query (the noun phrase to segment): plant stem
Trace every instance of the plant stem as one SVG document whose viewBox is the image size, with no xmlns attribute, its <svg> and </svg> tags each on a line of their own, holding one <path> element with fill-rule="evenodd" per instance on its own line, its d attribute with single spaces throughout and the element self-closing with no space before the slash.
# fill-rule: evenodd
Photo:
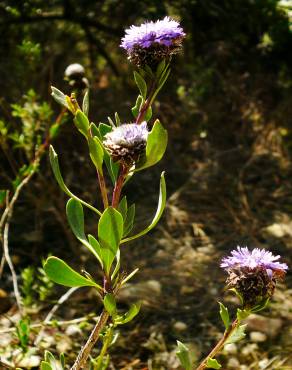
<svg viewBox="0 0 292 370">
<path fill-rule="evenodd" d="M 237 319 L 235 319 L 228 329 L 229 330 L 226 330 L 223 336 L 215 346 L 212 350 L 207 356 L 200 364 L 196 369 L 197 370 L 203 370 L 206 368 L 206 364 L 209 358 L 214 358 L 221 350 L 224 346 L 227 340 L 236 328 L 237 327 L 239 323 Z"/>
<path fill-rule="evenodd" d="M 71 368 L 71 370 L 76 370 L 83 369 L 89 356 L 92 349 L 97 341 L 99 337 L 100 333 L 106 324 L 109 318 L 109 314 L 104 310 L 103 310 L 100 316 L 98 321 L 90 335 L 87 341 L 80 351 L 76 359 L 74 364 Z"/>
<path fill-rule="evenodd" d="M 102 199 L 104 208 L 105 210 L 108 206 L 108 198 L 106 185 L 105 180 L 103 174 L 98 171 L 97 170 L 98 179 L 101 192 Z"/>
<path fill-rule="evenodd" d="M 112 207 L 117 208 L 119 204 L 120 196 L 124 181 L 128 173 L 128 167 L 122 164 L 121 166 L 121 170 L 118 178 L 116 182 L 113 194 L 112 201 Z"/>
<path fill-rule="evenodd" d="M 112 339 L 113 331 L 113 327 L 111 326 L 108 330 L 108 332 L 104 341 L 100 354 L 96 363 L 96 365 L 94 365 L 94 370 L 101 370 L 102 368 L 104 356 L 106 355 L 107 351 Z"/>
<path fill-rule="evenodd" d="M 0 232 L 0 239 L 3 245 L 4 258 L 7 262 L 10 269 L 13 283 L 15 298 L 20 312 L 22 311 L 21 298 L 17 280 L 17 276 L 14 268 L 12 260 L 10 257 L 8 235 L 9 237 L 9 231 L 10 223 L 13 213 L 14 206 L 19 196 L 21 189 L 28 183 L 35 172 L 35 169 L 30 172 L 28 176 L 24 178 L 18 186 L 10 202 L 7 197 L 7 203 L 6 208 L 1 219 Z M 4 228 L 3 237 L 2 234 L 2 226 Z"/>
<path fill-rule="evenodd" d="M 148 97 L 141 108 L 136 119 L 136 124 L 141 124 L 143 121 L 148 109 L 150 106 L 152 102 L 152 99 L 156 89 L 156 80 L 155 78 L 152 82 L 150 89 L 149 95 Z"/>
<path fill-rule="evenodd" d="M 97 170 L 97 175 L 100 189 L 103 203 L 104 209 L 106 209 L 107 208 L 109 204 L 108 200 L 108 196 L 106 184 L 105 179 L 103 175 L 102 171 Z M 93 135 L 91 129 L 89 129 L 89 134 L 92 139 L 93 137 Z"/>
</svg>

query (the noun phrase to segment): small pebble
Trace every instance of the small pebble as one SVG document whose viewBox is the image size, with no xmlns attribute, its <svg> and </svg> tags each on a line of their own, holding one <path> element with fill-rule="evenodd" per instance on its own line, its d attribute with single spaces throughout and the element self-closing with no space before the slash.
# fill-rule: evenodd
<svg viewBox="0 0 292 370">
<path fill-rule="evenodd" d="M 173 328 L 178 331 L 185 331 L 187 328 L 187 326 L 184 322 L 178 321 L 174 323 Z"/>
<path fill-rule="evenodd" d="M 231 357 L 228 361 L 227 366 L 228 368 L 237 369 L 239 368 L 240 364 L 237 358 L 233 357 Z"/>
<path fill-rule="evenodd" d="M 251 343 L 253 344 L 247 344 L 242 350 L 242 355 L 244 356 L 248 356 L 253 353 L 257 351 L 258 347 L 259 346 L 255 343 Z"/>
<path fill-rule="evenodd" d="M 250 338 L 252 342 L 258 343 L 263 342 L 267 340 L 267 338 L 266 334 L 260 332 L 254 331 L 250 333 Z"/>
<path fill-rule="evenodd" d="M 234 343 L 230 343 L 230 344 L 225 345 L 224 350 L 227 354 L 236 354 L 237 352 L 237 347 Z"/>
<path fill-rule="evenodd" d="M 77 334 L 81 333 L 81 328 L 80 330 L 79 326 L 75 325 L 72 324 L 67 327 L 66 332 L 65 330 L 66 335 L 71 336 L 73 336 Z"/>
<path fill-rule="evenodd" d="M 27 368 L 38 367 L 40 364 L 41 360 L 40 356 L 32 355 L 31 355 L 28 357 L 23 358 L 19 363 L 18 361 L 18 366 L 20 367 Z"/>
<path fill-rule="evenodd" d="M 266 369 L 269 364 L 269 360 L 266 358 L 264 359 L 259 361 L 258 363 L 259 369 Z"/>
</svg>

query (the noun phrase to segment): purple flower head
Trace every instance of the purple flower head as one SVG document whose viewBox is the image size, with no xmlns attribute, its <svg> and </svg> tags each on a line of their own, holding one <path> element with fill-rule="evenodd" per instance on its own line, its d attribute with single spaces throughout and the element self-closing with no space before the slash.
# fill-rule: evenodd
<svg viewBox="0 0 292 370">
<path fill-rule="evenodd" d="M 266 270 L 270 276 L 274 271 L 281 271 L 285 272 L 288 268 L 288 267 L 285 263 L 281 263 L 277 261 L 281 256 L 275 256 L 270 252 L 264 249 L 260 249 L 256 248 L 251 251 L 246 247 L 239 247 L 238 245 L 237 250 L 232 251 L 230 256 L 222 259 L 221 267 L 227 270 L 235 268 L 247 268 L 253 270 L 253 269 L 262 268 Z"/>
<path fill-rule="evenodd" d="M 174 40 L 183 38 L 185 35 L 182 28 L 179 23 L 172 19 L 166 16 L 163 20 L 159 20 L 155 22 L 150 21 L 144 23 L 139 26 L 132 26 L 126 30 L 126 35 L 122 40 L 121 47 L 129 51 L 135 47 L 133 46 L 139 46 L 143 48 L 148 48 L 154 43 L 162 44 L 166 46 L 171 46 Z"/>
<path fill-rule="evenodd" d="M 136 124 L 124 124 L 116 128 L 112 131 L 105 135 L 106 140 L 110 140 L 113 144 L 123 146 L 129 147 L 133 147 L 138 144 L 142 142 L 146 142 L 148 134 L 147 124 L 148 123 L 144 122 L 140 125 Z"/>
<path fill-rule="evenodd" d="M 185 34 L 179 23 L 169 17 L 165 17 L 164 19 L 154 22 L 152 21 L 143 23 L 139 26 L 132 26 L 124 32 L 126 32 L 120 46 L 126 50 L 131 61 L 138 66 L 142 66 L 146 64 L 150 66 L 155 65 L 165 58 L 169 58 L 171 55 L 176 53 L 180 50 L 182 41 L 185 36 Z"/>
<path fill-rule="evenodd" d="M 237 249 L 232 251 L 230 256 L 222 259 L 221 267 L 225 269 L 228 273 L 228 277 L 226 281 L 228 288 L 233 289 L 238 293 L 241 298 L 245 308 L 252 308 L 260 304 L 260 306 L 264 307 L 266 302 L 271 298 L 275 289 L 277 278 L 283 278 L 288 267 L 285 263 L 281 263 L 277 261 L 281 256 L 274 256 L 271 252 L 261 249 L 256 248 L 250 251 L 247 247 L 237 247 Z"/>
<path fill-rule="evenodd" d="M 121 161 L 128 165 L 129 165 L 136 161 L 140 155 L 145 149 L 148 135 L 147 123 L 143 122 L 142 124 L 124 124 L 120 126 L 115 128 L 110 132 L 106 134 L 103 143 L 105 147 L 109 153 L 112 157 L 114 161 Z"/>
</svg>

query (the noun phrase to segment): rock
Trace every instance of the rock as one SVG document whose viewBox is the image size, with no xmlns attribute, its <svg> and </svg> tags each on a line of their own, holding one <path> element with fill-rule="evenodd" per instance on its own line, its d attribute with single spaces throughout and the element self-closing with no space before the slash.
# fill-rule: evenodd
<svg viewBox="0 0 292 370">
<path fill-rule="evenodd" d="M 77 334 L 80 334 L 82 332 L 79 326 L 71 324 L 71 325 L 68 326 L 65 332 L 65 334 L 69 336 L 73 336 Z"/>
<path fill-rule="evenodd" d="M 227 354 L 236 354 L 237 352 L 237 348 L 236 344 L 232 343 L 225 345 L 224 348 L 224 352 Z"/>
<path fill-rule="evenodd" d="M 65 337 L 59 340 L 58 341 L 56 347 L 58 352 L 61 353 L 66 353 L 66 352 L 71 350 L 72 348 L 72 342 L 70 338 L 69 337 Z"/>
<path fill-rule="evenodd" d="M 127 286 L 122 288 L 120 292 L 119 293 L 119 300 L 128 302 L 131 301 L 142 300 L 146 302 L 150 301 L 154 301 L 160 296 L 161 292 L 161 284 L 156 280 L 149 280 L 144 282 L 140 282 L 136 284 L 127 284 Z"/>
<path fill-rule="evenodd" d="M 21 360 L 18 364 L 17 366 L 25 368 L 39 367 L 41 360 L 40 356 L 35 355 L 31 355 L 28 357 L 26 357 Z"/>
<path fill-rule="evenodd" d="M 228 368 L 235 369 L 237 370 L 239 368 L 240 364 L 237 358 L 233 357 L 229 358 L 227 365 Z"/>
<path fill-rule="evenodd" d="M 258 343 L 263 342 L 267 340 L 267 335 L 261 332 L 254 331 L 250 333 L 250 338 L 252 342 Z"/>
<path fill-rule="evenodd" d="M 253 344 L 247 344 L 247 345 L 243 347 L 241 352 L 243 356 L 248 356 L 257 351 L 258 349 L 258 345 L 255 343 L 251 343 Z"/>
<path fill-rule="evenodd" d="M 276 238 L 282 238 L 286 236 L 292 237 L 292 227 L 291 229 L 292 223 L 290 222 L 288 223 L 275 223 L 263 229 L 264 236 L 266 234 L 267 234 Z"/>
<path fill-rule="evenodd" d="M 177 331 L 179 331 L 179 332 L 187 330 L 187 326 L 184 322 L 178 321 L 173 324 L 173 328 Z"/>
<path fill-rule="evenodd" d="M 266 358 L 261 360 L 258 362 L 259 369 L 266 369 L 270 362 L 269 359 Z"/>
<path fill-rule="evenodd" d="M 269 337 L 273 338 L 274 337 L 279 333 L 282 327 L 283 323 L 281 319 L 279 318 L 268 318 L 260 315 L 254 314 L 252 314 L 247 318 L 246 323 L 248 324 L 247 327 L 250 331 L 255 331 L 259 332 L 264 333 Z"/>
</svg>

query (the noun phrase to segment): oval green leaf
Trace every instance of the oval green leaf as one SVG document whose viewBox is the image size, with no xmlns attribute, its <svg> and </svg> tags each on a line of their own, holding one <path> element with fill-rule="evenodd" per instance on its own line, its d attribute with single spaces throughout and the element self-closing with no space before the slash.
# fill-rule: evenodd
<svg viewBox="0 0 292 370">
<path fill-rule="evenodd" d="M 84 215 L 83 208 L 80 202 L 75 199 L 71 198 L 67 203 L 66 210 L 67 218 L 71 228 L 74 234 L 81 242 L 86 241 L 87 241 L 84 230 Z"/>
<path fill-rule="evenodd" d="M 77 112 L 74 119 L 74 122 L 78 130 L 87 138 L 88 138 L 89 132 L 89 128 L 90 124 L 88 119 L 86 115 L 80 110 L 77 110 Z"/>
<path fill-rule="evenodd" d="M 66 95 L 61 91 L 60 90 L 53 86 L 51 86 L 51 95 L 56 102 L 61 105 L 65 107 L 70 110 L 70 108 L 67 102 Z"/>
<path fill-rule="evenodd" d="M 226 307 L 220 302 L 218 302 L 220 307 L 220 312 L 219 310 L 220 315 L 225 327 L 225 329 L 228 329 L 230 324 L 230 320 L 229 313 L 227 307 Z"/>
<path fill-rule="evenodd" d="M 148 136 L 147 140 L 146 149 L 145 155 L 141 157 L 136 166 L 135 171 L 139 171 L 154 165 L 161 160 L 166 150 L 168 138 L 167 130 L 165 130 L 159 120 L 156 120 L 151 131 Z"/>
<path fill-rule="evenodd" d="M 123 315 L 117 317 L 114 322 L 116 325 L 120 325 L 125 324 L 131 321 L 139 313 L 141 306 L 140 302 L 136 304 L 131 304 L 131 305 L 128 311 Z"/>
<path fill-rule="evenodd" d="M 136 71 L 134 71 L 134 79 L 138 88 L 140 92 L 140 93 L 144 99 L 145 100 L 146 100 L 147 92 L 147 85 L 143 77 Z"/>
<path fill-rule="evenodd" d="M 116 254 L 123 232 L 123 218 L 121 214 L 117 210 L 112 207 L 108 207 L 103 213 L 99 220 L 98 227 L 98 236 L 101 246 L 104 248 L 110 249 L 114 254 Z"/>
<path fill-rule="evenodd" d="M 104 305 L 104 306 L 107 312 L 112 316 L 114 316 L 116 313 L 116 301 L 114 295 L 110 293 L 108 293 L 107 295 L 106 293 L 104 300 L 103 299 Z"/>
<path fill-rule="evenodd" d="M 84 96 L 82 104 L 82 110 L 85 115 L 88 116 L 89 110 L 89 89 L 87 89 L 84 95 Z"/>
<path fill-rule="evenodd" d="M 181 342 L 179 341 L 177 341 L 177 350 L 176 354 L 182 366 L 185 370 L 191 370 L 192 366 L 190 357 L 189 348 Z"/>
<path fill-rule="evenodd" d="M 88 140 L 89 149 L 90 155 L 90 157 L 97 170 L 101 173 L 102 173 L 102 167 L 104 154 L 104 150 L 100 142 L 97 137 L 93 137 L 92 139 L 91 136 Z"/>
<path fill-rule="evenodd" d="M 53 256 L 54 257 L 49 257 L 46 261 L 44 265 L 44 270 L 46 274 L 50 279 L 56 283 L 69 287 L 97 286 L 98 287 L 96 283 L 84 277 L 78 273 L 74 270 L 62 260 L 58 258 Z"/>
<path fill-rule="evenodd" d="M 79 202 L 99 215 L 101 215 L 101 212 L 97 209 L 79 198 L 71 192 L 65 184 L 63 178 L 61 174 L 59 165 L 58 156 L 55 151 L 52 145 L 50 147 L 49 154 L 51 166 L 55 177 L 61 189 L 69 196 L 79 201 Z"/>
</svg>

